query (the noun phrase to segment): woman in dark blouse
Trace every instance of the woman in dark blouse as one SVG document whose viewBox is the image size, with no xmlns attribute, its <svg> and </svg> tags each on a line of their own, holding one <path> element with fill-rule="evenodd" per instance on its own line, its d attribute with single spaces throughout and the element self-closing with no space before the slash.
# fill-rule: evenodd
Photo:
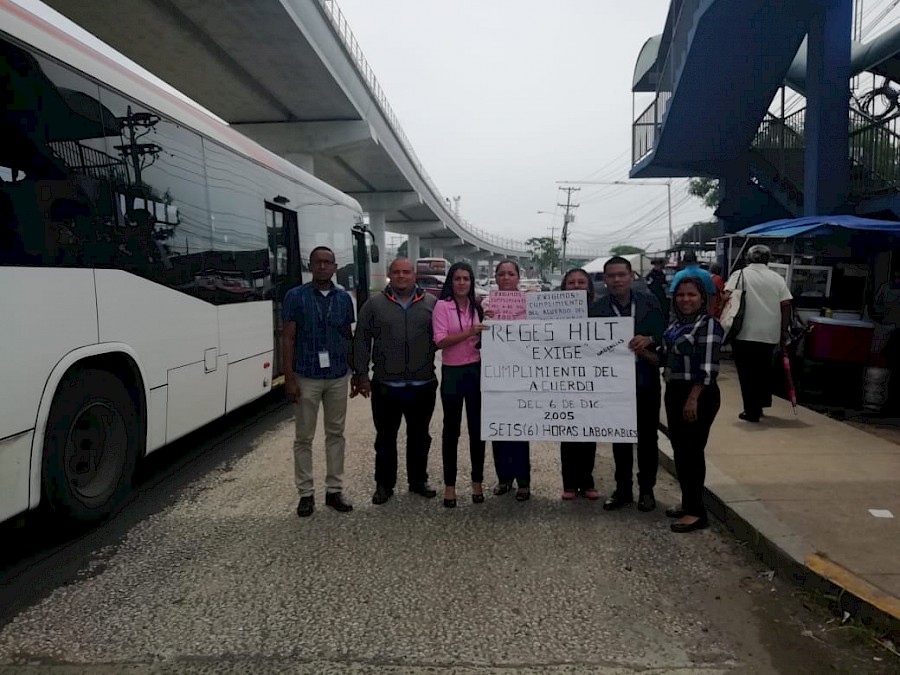
<svg viewBox="0 0 900 675">
<path fill-rule="evenodd" d="M 724 333 L 719 321 L 708 313 L 708 297 L 702 281 L 691 276 L 681 280 L 674 290 L 674 319 L 664 334 L 666 391 L 664 399 L 670 440 L 673 448 L 675 463 L 682 494 L 682 504 L 667 509 L 666 516 L 678 519 L 670 525 L 673 532 L 684 533 L 706 527 L 709 520 L 702 500 L 706 469 L 704 453 L 711 426 L 720 407 L 720 393 L 716 382 L 719 369 L 719 355 Z"/>
<path fill-rule="evenodd" d="M 591 501 L 599 498 L 599 494 L 595 487 L 593 473 L 596 455 L 596 442 L 562 441 L 560 445 L 560 454 L 563 489 L 562 500 L 573 500 L 580 494 Z M 595 302 L 595 291 L 591 276 L 582 268 L 575 268 L 568 271 L 563 278 L 560 286 L 561 290 L 585 290 L 587 295 L 588 317 L 599 317 L 599 310 Z"/>
</svg>

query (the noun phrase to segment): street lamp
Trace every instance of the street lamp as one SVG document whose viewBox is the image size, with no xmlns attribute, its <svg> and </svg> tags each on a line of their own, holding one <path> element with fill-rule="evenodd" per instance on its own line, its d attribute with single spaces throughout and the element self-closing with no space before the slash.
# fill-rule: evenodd
<svg viewBox="0 0 900 675">
<path fill-rule="evenodd" d="M 636 186 L 658 186 L 667 188 L 668 210 L 668 230 L 669 250 L 674 246 L 674 242 L 672 221 L 671 180 L 664 183 L 625 181 L 556 181 L 560 184 L 591 185 L 613 185 Z"/>
</svg>

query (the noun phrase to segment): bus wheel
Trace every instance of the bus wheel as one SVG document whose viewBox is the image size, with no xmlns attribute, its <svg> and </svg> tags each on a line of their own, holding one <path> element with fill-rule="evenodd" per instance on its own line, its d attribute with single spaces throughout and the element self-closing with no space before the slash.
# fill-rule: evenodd
<svg viewBox="0 0 900 675">
<path fill-rule="evenodd" d="M 130 486 L 138 454 L 139 438 L 136 411 L 126 388 L 118 378 L 106 371 L 90 369 L 71 373 L 61 383 L 51 407 L 44 449 L 43 482 L 44 497 L 52 510 L 65 517 L 77 520 L 97 520 L 110 514 Z"/>
</svg>

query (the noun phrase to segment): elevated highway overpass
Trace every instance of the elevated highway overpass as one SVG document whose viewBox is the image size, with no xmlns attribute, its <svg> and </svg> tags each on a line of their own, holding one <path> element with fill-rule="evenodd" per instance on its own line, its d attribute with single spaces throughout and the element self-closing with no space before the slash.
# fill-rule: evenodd
<svg viewBox="0 0 900 675">
<path fill-rule="evenodd" d="M 44 0 L 49 5 L 264 146 L 286 158 L 358 200 L 369 215 L 369 226 L 383 251 L 386 231 L 409 235 L 409 257 L 417 257 L 420 247 L 428 247 L 434 254 L 478 259 L 508 257 L 523 259 L 531 257 L 523 242 L 493 235 L 460 219 L 430 178 L 412 148 L 339 8 L 333 0 L 230 0 L 226 2 L 186 0 Z M 600 253 L 569 248 L 567 257 L 590 259 Z"/>
</svg>

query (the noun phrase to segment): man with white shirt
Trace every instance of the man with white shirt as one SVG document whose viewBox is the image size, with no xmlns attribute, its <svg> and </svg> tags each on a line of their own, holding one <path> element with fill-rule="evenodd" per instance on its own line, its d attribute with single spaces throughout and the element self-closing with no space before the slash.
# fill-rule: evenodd
<svg viewBox="0 0 900 675">
<path fill-rule="evenodd" d="M 763 245 L 756 245 L 749 248 L 747 255 L 749 264 L 731 275 L 725 287 L 725 300 L 736 289 L 743 289 L 744 316 L 740 330 L 733 340 L 733 353 L 740 384 L 744 409 L 739 418 L 749 422 L 758 423 L 762 414 L 762 408 L 771 406 L 770 377 L 775 347 L 786 343 L 791 312 L 792 296 L 783 278 L 767 266 L 771 256 L 770 248 Z"/>
</svg>

